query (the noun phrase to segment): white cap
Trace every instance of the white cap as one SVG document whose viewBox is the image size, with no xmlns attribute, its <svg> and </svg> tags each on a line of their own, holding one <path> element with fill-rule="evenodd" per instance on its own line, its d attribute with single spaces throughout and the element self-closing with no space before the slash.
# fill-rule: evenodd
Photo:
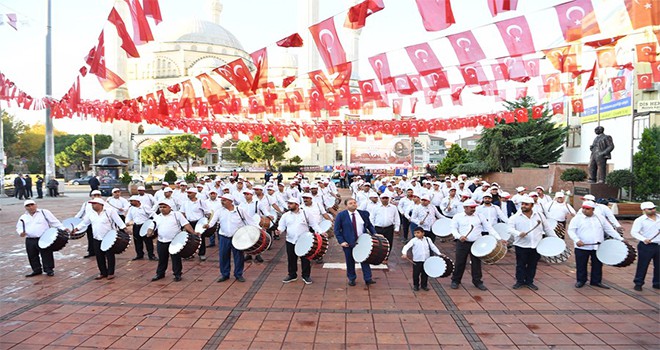
<svg viewBox="0 0 660 350">
<path fill-rule="evenodd" d="M 484 181 L 481 185 L 482 187 L 486 186 L 490 186 L 490 184 Z"/>
<path fill-rule="evenodd" d="M 377 198 L 379 197 L 377 193 L 373 192 L 370 192 L 368 197 L 371 198 Z"/>
<path fill-rule="evenodd" d="M 267 189 L 265 190 L 270 191 L 274 191 L 276 190 L 274 186 L 269 186 L 265 188 Z"/>
<path fill-rule="evenodd" d="M 430 201 L 430 199 L 428 195 L 422 195 L 420 198 L 420 200 Z"/>
<path fill-rule="evenodd" d="M 210 189 L 207 193 L 209 194 L 213 193 L 217 194 L 217 190 L 214 188 Z"/>
<path fill-rule="evenodd" d="M 182 181 L 178 184 L 181 186 L 188 186 L 188 184 L 184 181 Z"/>
<path fill-rule="evenodd" d="M 592 201 L 586 201 L 582 203 L 582 208 L 595 208 L 597 204 Z"/>
<path fill-rule="evenodd" d="M 294 197 L 290 198 L 286 201 L 289 203 L 291 203 L 300 204 L 300 203 L 297 198 L 292 198 Z"/>
<path fill-rule="evenodd" d="M 260 185 L 255 185 L 254 187 L 253 185 L 253 190 L 262 190 L 263 192 L 264 187 Z"/>
<path fill-rule="evenodd" d="M 535 189 L 539 189 L 543 191 L 545 191 L 544 187 L 542 186 L 536 186 Z"/>
<path fill-rule="evenodd" d="M 137 190 L 139 191 L 142 190 L 142 191 L 146 190 L 144 186 L 138 186 Z"/>
<path fill-rule="evenodd" d="M 311 187 L 309 183 L 304 183 L 303 185 L 302 183 L 302 188 L 309 188 Z"/>
<path fill-rule="evenodd" d="M 642 210 L 651 209 L 655 208 L 656 207 L 654 203 L 649 201 L 645 202 L 642 202 L 640 206 Z"/>
<path fill-rule="evenodd" d="M 530 197 L 535 196 L 533 197 L 538 197 L 538 193 L 534 192 L 532 192 L 529 194 Z"/>
<path fill-rule="evenodd" d="M 192 188 L 192 187 L 186 190 L 187 193 L 193 193 L 197 194 L 198 192 L 196 188 Z"/>
<path fill-rule="evenodd" d="M 140 201 L 140 197 L 138 195 L 134 195 L 130 197 L 129 200 L 130 201 Z"/>
<path fill-rule="evenodd" d="M 158 202 L 158 205 L 166 205 L 170 207 L 171 209 L 173 206 L 173 205 L 171 201 L 167 199 L 163 199 Z"/>
<path fill-rule="evenodd" d="M 557 198 L 564 198 L 565 196 L 563 192 L 557 192 L 554 197 Z"/>
<path fill-rule="evenodd" d="M 197 186 L 195 187 L 204 187 L 205 185 L 201 183 L 199 183 L 195 185 Z"/>
<path fill-rule="evenodd" d="M 251 190 L 247 189 L 241 192 L 244 194 L 254 195 L 254 192 Z"/>
<path fill-rule="evenodd" d="M 492 198 L 492 194 L 488 193 L 484 193 L 482 197 L 488 197 Z"/>
<path fill-rule="evenodd" d="M 118 191 L 122 191 L 118 188 L 113 188 L 111 192 L 113 193 Z"/>
<path fill-rule="evenodd" d="M 506 198 L 510 198 L 511 196 L 512 195 L 508 192 L 502 192 L 501 197 Z"/>
<path fill-rule="evenodd" d="M 165 181 L 163 181 L 162 184 L 164 186 L 169 186 L 169 183 Z"/>
<path fill-rule="evenodd" d="M 526 188 L 522 186 L 520 186 L 516 188 L 517 193 L 518 192 L 521 192 L 526 190 Z"/>
<path fill-rule="evenodd" d="M 98 204 L 105 205 L 105 202 L 100 198 L 95 198 L 89 201 L 88 202 L 88 203 L 93 204 Z"/>
<path fill-rule="evenodd" d="M 469 199 L 464 202 L 463 201 L 463 206 L 466 207 L 476 207 L 479 205 L 473 199 Z"/>
<path fill-rule="evenodd" d="M 37 203 L 33 200 L 25 200 L 24 202 L 24 206 L 27 206 L 32 204 L 36 204 Z"/>
<path fill-rule="evenodd" d="M 303 192 L 302 197 L 307 198 L 313 198 L 312 194 L 310 193 L 304 193 Z"/>
<path fill-rule="evenodd" d="M 230 194 L 224 194 L 219 198 L 231 201 L 233 203 L 235 201 L 233 196 Z"/>
<path fill-rule="evenodd" d="M 390 196 L 386 193 L 383 193 L 379 196 L 382 200 L 382 198 L 388 198 L 389 200 Z"/>
<path fill-rule="evenodd" d="M 499 187 L 496 185 L 492 185 L 490 189 L 491 191 L 494 190 L 499 190 Z"/>
<path fill-rule="evenodd" d="M 102 195 L 101 191 L 97 190 L 93 190 L 91 193 L 91 195 Z"/>
<path fill-rule="evenodd" d="M 169 187 L 165 187 L 163 191 L 165 193 L 169 192 L 173 192 L 173 190 Z"/>
<path fill-rule="evenodd" d="M 319 188 L 318 185 L 319 184 L 312 184 L 310 187 L 310 189 L 317 189 Z"/>
<path fill-rule="evenodd" d="M 590 194 L 588 194 L 583 197 L 583 199 L 584 199 L 588 201 L 595 201 L 596 197 Z"/>
<path fill-rule="evenodd" d="M 521 200 L 520 202 L 523 203 L 531 204 L 535 204 L 534 199 L 529 196 L 524 196 Z"/>
</svg>

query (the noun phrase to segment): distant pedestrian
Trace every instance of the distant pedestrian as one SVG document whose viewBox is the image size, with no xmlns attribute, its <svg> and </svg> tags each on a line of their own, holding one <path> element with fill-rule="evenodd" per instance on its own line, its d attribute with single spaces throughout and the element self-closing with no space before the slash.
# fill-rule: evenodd
<svg viewBox="0 0 660 350">
<path fill-rule="evenodd" d="M 22 174 L 20 172 L 17 177 L 14 180 L 14 186 L 15 192 L 14 194 L 15 198 L 20 199 L 18 200 L 23 200 L 25 195 L 24 193 L 25 183 L 25 179 L 24 179 Z"/>
<path fill-rule="evenodd" d="M 39 175 L 37 175 L 36 188 L 38 196 L 39 199 L 43 198 L 43 186 L 44 182 L 43 178 Z"/>
<path fill-rule="evenodd" d="M 29 174 L 25 174 L 25 178 L 24 176 L 25 182 L 24 194 L 27 200 L 33 197 L 32 186 L 32 180 Z"/>
<path fill-rule="evenodd" d="M 99 190 L 100 182 L 96 176 L 97 175 L 93 175 L 89 181 L 90 191 L 90 195 L 91 197 L 91 193 L 96 190 Z"/>
<path fill-rule="evenodd" d="M 55 178 L 51 178 L 47 183 L 48 192 L 50 197 L 58 197 L 59 195 L 58 191 L 59 183 Z"/>
</svg>

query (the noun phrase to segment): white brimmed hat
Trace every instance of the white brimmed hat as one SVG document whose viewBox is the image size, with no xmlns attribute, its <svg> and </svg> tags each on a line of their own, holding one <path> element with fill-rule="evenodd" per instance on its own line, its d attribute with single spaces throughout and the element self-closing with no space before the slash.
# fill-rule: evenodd
<svg viewBox="0 0 660 350">
<path fill-rule="evenodd" d="M 656 208 L 655 204 L 652 202 L 648 201 L 646 202 L 642 202 L 640 206 L 642 210 L 651 209 Z"/>
<path fill-rule="evenodd" d="M 93 204 L 98 204 L 105 205 L 105 201 L 104 201 L 100 198 L 95 198 L 89 201 L 88 202 L 88 203 Z"/>
</svg>

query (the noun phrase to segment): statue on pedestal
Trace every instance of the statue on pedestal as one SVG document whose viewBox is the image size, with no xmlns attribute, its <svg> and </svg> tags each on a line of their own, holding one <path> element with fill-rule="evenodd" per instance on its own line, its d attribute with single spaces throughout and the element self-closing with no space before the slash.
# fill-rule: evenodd
<svg viewBox="0 0 660 350">
<path fill-rule="evenodd" d="M 607 172 L 606 163 L 608 159 L 611 159 L 611 152 L 614 148 L 612 137 L 608 135 L 604 134 L 604 129 L 601 125 L 595 128 L 596 137 L 590 147 L 591 153 L 589 168 L 589 182 L 604 183 Z"/>
</svg>

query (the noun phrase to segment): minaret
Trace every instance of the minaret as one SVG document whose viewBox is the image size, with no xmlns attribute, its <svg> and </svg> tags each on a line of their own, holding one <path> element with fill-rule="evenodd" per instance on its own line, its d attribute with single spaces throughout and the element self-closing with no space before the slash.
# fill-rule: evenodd
<svg viewBox="0 0 660 350">
<path fill-rule="evenodd" d="M 209 0 L 209 10 L 210 20 L 211 22 L 216 24 L 220 24 L 220 19 L 223 8 L 223 6 L 220 0 Z"/>
<path fill-rule="evenodd" d="M 322 68 L 319 64 L 319 55 L 308 27 L 319 22 L 319 0 L 298 0 L 299 35 L 303 38 L 304 46 L 299 52 L 298 63 L 298 75 L 303 75 L 310 71 Z M 303 85 L 300 83 L 301 79 L 297 85 L 307 89 L 312 84 L 308 82 Z"/>
<path fill-rule="evenodd" d="M 346 46 L 347 55 L 347 59 L 354 61 L 352 66 L 351 83 L 351 87 L 357 87 L 357 80 L 359 80 L 359 62 L 357 62 L 359 59 L 359 42 L 362 29 L 355 30 L 350 30 L 349 41 Z M 355 5 L 363 1 L 361 0 L 348 0 L 353 3 L 351 6 Z"/>
</svg>

